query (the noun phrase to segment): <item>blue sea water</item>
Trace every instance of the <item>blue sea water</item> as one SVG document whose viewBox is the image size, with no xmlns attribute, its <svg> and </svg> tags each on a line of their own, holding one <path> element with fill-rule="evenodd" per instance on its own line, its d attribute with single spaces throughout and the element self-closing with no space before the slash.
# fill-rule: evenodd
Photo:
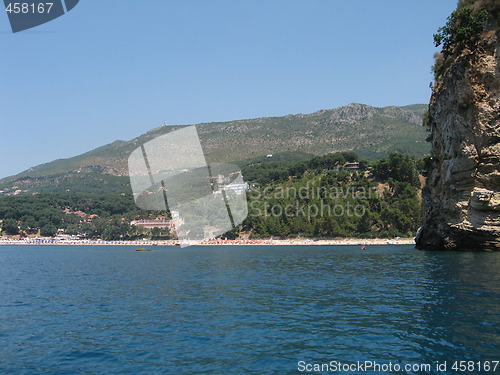
<svg viewBox="0 0 500 375">
<path fill-rule="evenodd" d="M 370 246 L 363 252 L 356 246 L 259 246 L 153 247 L 151 252 L 136 252 L 133 246 L 0 246 L 0 374 L 283 374 L 376 373 L 413 374 L 500 373 L 500 366 L 494 371 L 475 368 L 463 372 L 450 369 L 454 362 L 459 360 L 479 362 L 500 360 L 500 253 L 422 252 L 407 246 Z M 378 364 L 432 364 L 431 371 L 415 369 L 335 372 L 331 368 L 315 371 L 311 366 L 335 362 L 350 364 L 359 361 L 374 361 Z M 447 368 L 439 371 L 436 366 L 446 361 Z"/>
</svg>

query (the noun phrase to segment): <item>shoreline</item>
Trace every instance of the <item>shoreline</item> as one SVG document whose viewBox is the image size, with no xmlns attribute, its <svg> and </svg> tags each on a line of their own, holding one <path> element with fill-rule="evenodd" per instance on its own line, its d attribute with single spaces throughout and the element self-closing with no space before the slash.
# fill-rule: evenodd
<svg viewBox="0 0 500 375">
<path fill-rule="evenodd" d="M 414 238 L 399 238 L 385 239 L 381 238 L 371 239 L 350 238 L 330 239 L 266 239 L 244 240 L 214 240 L 192 241 L 162 240 L 129 240 L 125 241 L 117 240 L 110 241 L 102 240 L 72 240 L 48 238 L 30 238 L 22 239 L 0 238 L 0 245 L 64 245 L 87 246 L 103 245 L 114 246 L 169 246 L 180 245 L 184 247 L 196 245 L 209 246 L 244 246 L 259 245 L 282 246 L 298 245 L 317 246 L 327 246 L 368 245 L 415 245 Z"/>
</svg>

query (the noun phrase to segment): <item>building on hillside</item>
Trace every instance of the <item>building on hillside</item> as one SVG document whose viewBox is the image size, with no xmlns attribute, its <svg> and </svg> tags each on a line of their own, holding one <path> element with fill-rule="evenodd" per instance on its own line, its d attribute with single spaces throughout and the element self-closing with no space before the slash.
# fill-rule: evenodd
<svg viewBox="0 0 500 375">
<path fill-rule="evenodd" d="M 73 214 L 81 218 L 86 218 L 87 216 L 88 215 L 84 212 L 79 210 L 80 211 L 77 211 L 73 212 Z"/>
<path fill-rule="evenodd" d="M 150 229 L 153 228 L 164 228 L 168 227 L 169 229 L 173 229 L 174 227 L 174 221 L 172 220 L 159 219 L 155 219 L 153 220 L 134 220 L 130 222 L 130 225 L 133 225 Z"/>
<path fill-rule="evenodd" d="M 241 194 L 244 192 L 249 190 L 249 184 L 246 182 L 242 183 L 231 183 L 227 185 L 226 185 L 222 188 L 226 191 L 231 191 L 236 193 L 237 194 Z"/>
<path fill-rule="evenodd" d="M 359 162 L 353 162 L 349 163 L 345 163 L 342 168 L 354 170 L 359 170 Z"/>
</svg>

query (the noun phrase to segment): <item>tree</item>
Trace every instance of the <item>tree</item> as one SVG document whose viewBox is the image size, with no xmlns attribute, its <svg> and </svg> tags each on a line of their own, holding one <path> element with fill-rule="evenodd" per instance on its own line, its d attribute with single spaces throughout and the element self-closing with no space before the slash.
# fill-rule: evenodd
<svg viewBox="0 0 500 375">
<path fill-rule="evenodd" d="M 388 159 L 382 159 L 374 164 L 372 172 L 378 177 L 385 179 L 392 178 L 397 181 L 410 183 L 413 186 L 420 186 L 420 182 L 418 177 L 418 173 L 416 169 L 415 161 L 411 156 L 400 153 L 391 153 Z"/>
<path fill-rule="evenodd" d="M 57 232 L 57 229 L 53 224 L 47 223 L 40 228 L 40 232 L 41 236 L 46 237 L 50 237 L 54 236 Z"/>
<path fill-rule="evenodd" d="M 443 51 L 445 55 L 451 53 L 452 48 L 455 47 L 461 48 L 466 47 L 472 50 L 475 49 L 478 40 L 481 33 L 484 29 L 485 24 L 489 17 L 488 11 L 483 6 L 480 10 L 475 11 L 473 5 L 461 6 L 451 14 L 447 19 L 447 23 L 442 27 L 438 29 L 438 33 L 434 34 L 434 43 L 436 47 L 443 45 Z"/>
<path fill-rule="evenodd" d="M 154 239 L 158 238 L 159 236 L 160 238 L 161 230 L 159 227 L 154 227 L 153 229 L 152 227 L 151 233 L 151 237 Z"/>
<path fill-rule="evenodd" d="M 357 232 L 361 234 L 363 234 L 370 231 L 371 229 L 371 222 L 370 213 L 368 212 L 362 216 L 357 225 Z"/>
<path fill-rule="evenodd" d="M 16 220 L 12 219 L 7 219 L 3 221 L 2 227 L 3 231 L 7 234 L 12 235 L 17 235 L 19 232 L 19 228 L 18 223 Z"/>
<path fill-rule="evenodd" d="M 22 217 L 22 221 L 21 224 L 20 229 L 27 232 L 30 231 L 36 231 L 37 227 L 38 229 L 38 224 L 36 220 L 35 220 L 33 216 L 28 216 L 26 215 Z"/>
</svg>

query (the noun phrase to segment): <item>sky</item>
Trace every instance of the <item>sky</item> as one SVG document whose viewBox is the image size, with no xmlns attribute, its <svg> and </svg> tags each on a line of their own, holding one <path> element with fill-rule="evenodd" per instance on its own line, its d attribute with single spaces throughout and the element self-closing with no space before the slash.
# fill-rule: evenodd
<svg viewBox="0 0 500 375">
<path fill-rule="evenodd" d="M 35 165 L 80 154 L 116 140 L 129 140 L 167 121 L 171 124 L 191 124 L 311 112 L 339 107 L 354 102 L 378 106 L 403 105 L 428 102 L 430 97 L 431 67 L 435 50 L 432 37 L 456 6 L 455 0 L 136 0 L 80 0 L 79 4 L 65 15 L 35 28 L 13 34 L 4 10 L 0 15 L 0 178 L 15 174 Z"/>
</svg>

